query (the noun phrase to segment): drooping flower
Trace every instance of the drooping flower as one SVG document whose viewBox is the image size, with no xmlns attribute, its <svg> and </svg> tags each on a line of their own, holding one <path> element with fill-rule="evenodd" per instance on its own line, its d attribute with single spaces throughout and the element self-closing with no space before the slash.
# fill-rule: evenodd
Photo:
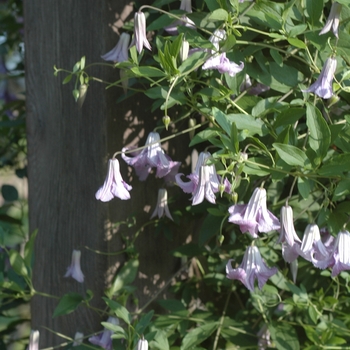
<svg viewBox="0 0 350 350">
<path fill-rule="evenodd" d="M 338 38 L 339 19 L 341 10 L 342 9 L 342 5 L 337 2 L 334 2 L 331 7 L 330 13 L 325 25 L 322 29 L 319 34 L 320 35 L 324 34 L 328 32 L 332 29 L 334 35 Z"/>
<path fill-rule="evenodd" d="M 130 34 L 123 32 L 120 36 L 119 40 L 117 44 L 112 50 L 105 54 L 101 56 L 101 58 L 107 61 L 120 62 L 128 61 L 128 50 L 130 39 Z"/>
<path fill-rule="evenodd" d="M 212 155 L 208 152 L 201 152 L 198 157 L 194 172 L 187 176 L 191 181 L 185 182 L 181 180 L 182 173 L 175 175 L 176 182 L 182 189 L 186 193 L 192 193 L 192 205 L 196 205 L 201 203 L 205 197 L 210 203 L 215 203 L 215 193 L 219 192 L 221 184 L 221 180 L 216 171 L 214 164 L 206 165 L 207 161 Z M 224 191 L 229 193 L 231 190 L 231 185 L 227 179 L 225 179 L 223 184 L 224 188 Z"/>
<path fill-rule="evenodd" d="M 219 42 L 226 38 L 226 31 L 219 29 L 221 30 L 216 30 L 213 34 L 208 40 L 212 43 L 216 50 L 210 50 L 210 56 L 203 65 L 202 68 L 203 70 L 212 69 L 217 69 L 221 73 L 228 73 L 232 77 L 244 69 L 244 64 L 242 61 L 239 66 L 234 62 L 230 61 L 226 56 L 225 52 L 219 54 Z"/>
<path fill-rule="evenodd" d="M 146 339 L 142 338 L 143 339 L 139 339 L 137 346 L 137 350 L 148 350 L 148 341 Z"/>
<path fill-rule="evenodd" d="M 324 99 L 329 99 L 333 94 L 333 90 L 332 83 L 334 76 L 336 70 L 337 64 L 336 58 L 330 57 L 326 61 L 322 70 L 316 82 L 311 85 L 308 89 L 301 91 L 306 92 L 311 92 L 315 94 Z"/>
<path fill-rule="evenodd" d="M 182 10 L 188 13 L 192 13 L 192 7 L 191 0 L 181 0 L 180 9 L 181 10 Z"/>
<path fill-rule="evenodd" d="M 74 338 L 73 347 L 75 347 L 81 345 L 83 341 L 84 335 L 84 334 L 80 332 L 76 332 Z"/>
<path fill-rule="evenodd" d="M 89 338 L 89 340 L 92 344 L 97 345 L 107 350 L 111 350 L 113 349 L 111 336 L 113 332 L 105 328 L 104 327 L 104 331 L 97 335 L 95 335 Z M 109 317 L 107 321 L 107 322 L 112 324 L 115 325 L 119 325 L 119 321 L 118 318 L 113 317 Z"/>
<path fill-rule="evenodd" d="M 180 167 L 180 162 L 172 161 L 170 157 L 164 153 L 159 142 L 160 138 L 159 134 L 155 132 L 151 132 L 148 136 L 146 141 L 145 148 L 140 152 L 133 157 L 129 157 L 125 155 L 125 151 L 129 151 L 129 148 L 122 148 L 122 157 L 126 163 L 134 168 L 137 175 L 140 181 L 144 181 L 148 176 L 152 168 L 157 168 L 156 177 L 161 178 L 171 174 L 174 169 L 176 170 Z M 171 180 L 168 176 L 167 181 Z"/>
<path fill-rule="evenodd" d="M 39 337 L 40 335 L 38 330 L 31 330 L 29 344 L 28 350 L 39 350 Z"/>
<path fill-rule="evenodd" d="M 303 258 L 313 263 L 317 267 L 323 269 L 327 268 L 329 266 L 331 257 L 331 252 L 326 248 L 321 239 L 319 228 L 316 224 L 309 224 L 306 228 L 304 234 L 299 253 Z"/>
<path fill-rule="evenodd" d="M 216 174 L 215 166 L 213 165 L 205 165 L 201 166 L 199 174 L 199 179 L 198 184 L 194 192 L 193 191 L 192 205 L 197 205 L 203 202 L 205 197 L 210 203 L 216 204 L 216 200 L 215 193 L 219 192 L 220 183 Z"/>
<path fill-rule="evenodd" d="M 338 233 L 335 241 L 332 254 L 334 259 L 332 263 L 332 277 L 337 276 L 341 271 L 346 270 L 350 270 L 350 232 L 343 230 Z"/>
<path fill-rule="evenodd" d="M 278 271 L 276 267 L 270 268 L 267 267 L 262 258 L 259 249 L 255 246 L 249 246 L 246 250 L 241 264 L 238 268 L 234 269 L 232 267 L 232 259 L 230 259 L 226 266 L 226 277 L 230 279 L 237 279 L 241 281 L 250 291 L 254 291 L 254 283 L 257 278 L 258 282 L 258 285 L 260 289 L 264 286 L 268 279 Z"/>
<path fill-rule="evenodd" d="M 146 19 L 144 13 L 140 11 L 139 11 L 135 13 L 134 18 L 134 34 L 130 47 L 134 46 L 135 45 L 137 50 L 139 54 L 142 52 L 143 48 L 144 47 L 150 50 L 151 50 L 151 46 L 147 39 L 146 32 Z"/>
<path fill-rule="evenodd" d="M 280 235 L 278 240 L 277 243 L 281 243 L 286 242 L 292 248 L 295 242 L 301 243 L 301 241 L 296 233 L 294 226 L 293 219 L 293 211 L 291 207 L 287 205 L 288 206 L 284 206 L 281 208 L 280 221 L 281 225 L 280 230 Z"/>
<path fill-rule="evenodd" d="M 248 203 L 249 204 L 237 204 L 230 207 L 229 210 L 230 216 L 228 220 L 233 223 L 239 225 L 242 233 L 249 232 L 254 238 L 258 237 L 257 233 L 262 232 L 266 233 L 271 231 L 280 229 L 280 224 L 277 218 L 267 209 L 266 198 L 266 190 L 263 188 L 256 188 L 253 193 Z"/>
<path fill-rule="evenodd" d="M 260 329 L 258 333 L 257 332 L 258 342 L 258 350 L 264 350 L 272 344 L 270 338 L 271 337 L 267 324 L 264 324 Z"/>
<path fill-rule="evenodd" d="M 80 264 L 81 252 L 80 250 L 73 250 L 72 257 L 71 265 L 69 266 L 65 275 L 63 276 L 66 277 L 71 277 L 75 279 L 77 281 L 81 283 L 85 282 L 84 281 L 84 276 L 82 272 Z"/>
<path fill-rule="evenodd" d="M 163 217 L 164 215 L 168 217 L 169 219 L 173 220 L 173 219 L 170 212 L 168 207 L 167 194 L 167 190 L 162 188 L 158 190 L 158 196 L 157 205 L 151 217 L 151 219 L 155 217 L 156 215 L 159 218 Z"/>
<path fill-rule="evenodd" d="M 167 25 L 164 29 L 171 35 L 178 35 L 178 32 L 177 27 L 179 26 L 183 26 L 195 29 L 195 23 L 185 15 L 182 15 L 181 18 L 176 20 L 168 26 Z M 181 0 L 180 9 L 181 10 L 185 11 L 187 13 L 192 13 L 192 9 L 191 0 Z"/>
<path fill-rule="evenodd" d="M 120 167 L 118 159 L 110 159 L 108 165 L 108 171 L 107 176 L 103 185 L 95 194 L 96 199 L 105 202 L 109 201 L 115 197 L 125 200 L 130 199 L 130 195 L 129 191 L 133 188 L 125 182 L 122 178 L 120 171 Z"/>
<path fill-rule="evenodd" d="M 165 30 L 171 35 L 178 35 L 178 31 L 177 27 L 180 26 L 184 26 L 190 28 L 195 29 L 195 23 L 189 18 L 185 15 L 183 15 L 182 14 L 181 19 L 176 20 L 168 26 L 164 27 Z"/>
</svg>

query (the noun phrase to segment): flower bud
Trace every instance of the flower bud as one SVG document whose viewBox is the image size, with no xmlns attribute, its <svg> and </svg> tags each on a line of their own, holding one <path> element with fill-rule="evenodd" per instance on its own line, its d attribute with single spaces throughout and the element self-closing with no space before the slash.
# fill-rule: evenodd
<svg viewBox="0 0 350 350">
<path fill-rule="evenodd" d="M 237 192 L 233 192 L 231 195 L 231 199 L 235 205 L 236 203 L 237 205 L 238 200 L 238 196 Z"/>
<path fill-rule="evenodd" d="M 219 188 L 220 195 L 222 198 L 223 193 L 225 190 L 225 185 L 223 184 L 219 184 L 218 188 Z"/>
<path fill-rule="evenodd" d="M 193 128 L 196 124 L 196 120 L 194 118 L 190 118 L 188 122 L 188 126 L 189 128 Z M 195 131 L 193 130 L 192 129 L 189 133 L 189 134 L 190 139 L 191 141 L 194 136 Z"/>
<path fill-rule="evenodd" d="M 327 102 L 327 107 L 329 108 L 335 104 L 339 102 L 340 99 L 338 95 L 332 95 L 330 99 Z"/>
<path fill-rule="evenodd" d="M 168 130 L 168 126 L 169 126 L 171 120 L 169 116 L 165 116 L 161 119 L 163 120 L 164 127 L 165 125 L 166 130 Z"/>
<path fill-rule="evenodd" d="M 188 58 L 189 48 L 189 44 L 187 40 L 183 40 L 182 43 L 180 50 L 180 58 L 181 62 L 183 62 Z"/>
<path fill-rule="evenodd" d="M 143 339 L 139 339 L 137 346 L 137 350 L 148 350 L 148 341 L 146 339 L 142 338 Z"/>
</svg>

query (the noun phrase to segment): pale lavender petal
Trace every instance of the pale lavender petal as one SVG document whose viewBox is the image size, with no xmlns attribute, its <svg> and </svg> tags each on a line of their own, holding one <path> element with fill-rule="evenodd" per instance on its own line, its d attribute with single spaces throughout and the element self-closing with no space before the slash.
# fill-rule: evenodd
<svg viewBox="0 0 350 350">
<path fill-rule="evenodd" d="M 191 179 L 190 180 L 189 182 L 185 182 L 181 180 L 181 176 L 185 175 L 181 173 L 180 173 L 175 176 L 176 183 L 181 187 L 181 189 L 186 193 L 193 193 L 198 184 L 198 177 L 195 177 L 197 176 L 190 174 L 192 175 L 190 175 L 186 177 Z"/>
<path fill-rule="evenodd" d="M 337 62 L 335 58 L 332 57 L 327 59 L 321 72 L 318 78 L 315 83 L 311 85 L 308 89 L 301 91 L 306 92 L 311 92 L 315 94 L 324 99 L 329 99 L 333 94 L 333 89 L 332 84 L 334 76 L 335 71 L 337 66 Z"/>
</svg>

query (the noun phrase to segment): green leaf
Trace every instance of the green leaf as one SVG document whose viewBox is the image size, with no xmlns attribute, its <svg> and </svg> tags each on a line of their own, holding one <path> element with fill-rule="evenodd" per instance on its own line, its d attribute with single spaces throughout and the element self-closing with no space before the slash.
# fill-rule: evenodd
<svg viewBox="0 0 350 350">
<path fill-rule="evenodd" d="M 324 7 L 323 1 L 306 0 L 306 14 L 309 19 L 312 26 L 312 29 L 316 29 L 315 27 L 319 22 L 319 20 L 323 11 L 323 7 Z"/>
<path fill-rule="evenodd" d="M 10 185 L 2 185 L 1 189 L 1 193 L 5 201 L 9 201 L 9 202 L 18 200 L 19 196 L 17 189 L 14 186 Z"/>
<path fill-rule="evenodd" d="M 277 349 L 282 350 L 299 350 L 300 348 L 298 337 L 295 330 L 292 326 L 287 323 L 282 321 L 283 322 L 272 322 L 268 324 L 268 328 L 271 334 L 272 339 L 273 339 Z"/>
<path fill-rule="evenodd" d="M 82 71 L 85 67 L 85 64 L 86 58 L 84 55 L 81 59 L 80 64 L 80 68 Z"/>
<path fill-rule="evenodd" d="M 20 254 L 15 250 L 11 249 L 9 252 L 9 257 L 10 263 L 12 267 L 16 274 L 17 274 L 24 277 L 28 276 L 28 271 L 24 260 Z"/>
<path fill-rule="evenodd" d="M 32 266 L 32 262 L 34 247 L 35 239 L 37 235 L 38 231 L 39 230 L 35 230 L 30 236 L 29 240 L 28 241 L 25 246 L 24 255 L 24 259 L 26 266 L 30 267 Z"/>
<path fill-rule="evenodd" d="M 59 303 L 55 309 L 53 315 L 53 317 L 64 315 L 71 313 L 76 310 L 81 303 L 84 299 L 83 298 L 80 294 L 72 292 L 66 294 L 60 299 Z"/>
<path fill-rule="evenodd" d="M 169 344 L 166 332 L 162 330 L 158 330 L 155 336 L 153 341 L 150 343 L 150 347 L 153 349 L 165 350 L 169 350 Z"/>
<path fill-rule="evenodd" d="M 296 121 L 298 121 L 301 117 L 305 115 L 305 109 L 303 108 L 288 108 L 288 109 L 281 111 L 281 113 L 277 115 L 276 121 L 273 125 L 275 129 L 280 126 L 290 125 L 294 125 Z"/>
<path fill-rule="evenodd" d="M 308 312 L 310 319 L 315 323 L 313 324 L 317 324 L 318 314 L 314 306 L 312 305 L 311 304 L 308 308 Z"/>
<path fill-rule="evenodd" d="M 316 107 L 309 103 L 306 104 L 307 108 L 306 112 L 307 120 L 307 124 L 310 133 L 308 141 L 310 146 L 316 153 L 316 154 L 322 158 L 327 154 L 330 145 L 331 139 L 331 133 L 329 128 L 324 118 L 321 113 Z"/>
<path fill-rule="evenodd" d="M 107 322 L 101 322 L 102 326 L 109 330 L 113 332 L 113 335 L 111 335 L 111 338 L 116 339 L 127 339 L 128 337 L 127 333 L 126 332 L 121 326 L 117 325 Z"/>
<path fill-rule="evenodd" d="M 130 70 L 137 76 L 142 77 L 146 76 L 147 77 L 163 77 L 167 75 L 164 72 L 157 68 L 149 66 L 143 66 L 141 67 L 132 67 Z"/>
<path fill-rule="evenodd" d="M 111 287 L 106 291 L 106 295 L 111 298 L 114 294 L 121 290 L 124 286 L 129 284 L 133 282 L 136 277 L 139 265 L 139 260 L 135 259 L 130 259 L 132 260 L 127 261 L 124 265 L 119 271 L 115 277 Z"/>
<path fill-rule="evenodd" d="M 212 12 L 211 13 L 208 18 L 209 21 L 226 21 L 228 18 L 228 12 L 226 10 L 222 9 L 217 9 Z"/>
<path fill-rule="evenodd" d="M 198 242 L 199 246 L 203 246 L 206 242 L 218 233 L 222 223 L 223 219 L 222 217 L 208 215 L 205 219 L 200 229 Z"/>
<path fill-rule="evenodd" d="M 211 322 L 194 329 L 188 333 L 186 335 L 183 339 L 181 347 L 181 350 L 193 349 L 195 346 L 201 343 L 206 339 L 216 330 L 218 325 L 217 322 Z"/>
<path fill-rule="evenodd" d="M 305 152 L 294 146 L 285 144 L 275 143 L 273 145 L 281 159 L 284 161 L 288 164 L 294 166 L 301 166 L 303 167 L 309 164 L 310 164 L 310 162 L 305 153 Z"/>
<path fill-rule="evenodd" d="M 218 131 L 216 130 L 211 129 L 207 129 L 205 130 L 204 130 L 195 135 L 193 139 L 191 141 L 189 145 L 190 147 L 200 143 L 208 141 L 210 138 L 214 138 L 218 136 Z"/>
<path fill-rule="evenodd" d="M 289 38 L 287 39 L 290 44 L 298 48 L 305 49 L 307 48 L 306 44 L 302 41 L 296 38 Z"/>
<path fill-rule="evenodd" d="M 350 154 L 348 153 L 344 153 L 346 154 L 342 154 L 334 156 L 317 171 L 321 175 L 328 176 L 337 175 L 341 175 L 345 172 L 346 172 L 350 171 Z"/>
<path fill-rule="evenodd" d="M 154 310 L 152 310 L 147 313 L 148 314 L 143 315 L 137 323 L 135 327 L 136 332 L 139 334 L 143 334 L 145 330 L 148 326 L 149 325 L 154 314 Z"/>
<path fill-rule="evenodd" d="M 127 309 L 123 306 L 117 302 L 113 300 L 103 297 L 106 303 L 110 308 L 116 315 L 118 317 L 125 321 L 129 326 L 131 323 L 131 316 Z"/>
<path fill-rule="evenodd" d="M 308 199 L 312 189 L 314 183 L 310 179 L 298 177 L 298 190 L 303 199 Z"/>
<path fill-rule="evenodd" d="M 70 82 L 71 78 L 72 78 L 72 74 L 71 74 L 67 76 L 66 76 L 63 81 L 62 84 L 68 84 L 66 83 Z"/>
</svg>

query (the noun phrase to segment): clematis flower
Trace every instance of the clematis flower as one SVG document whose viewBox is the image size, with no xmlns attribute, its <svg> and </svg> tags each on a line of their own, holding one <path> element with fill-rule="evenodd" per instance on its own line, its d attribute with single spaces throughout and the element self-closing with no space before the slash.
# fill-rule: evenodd
<svg viewBox="0 0 350 350">
<path fill-rule="evenodd" d="M 333 257 L 332 270 L 332 277 L 337 276 L 341 271 L 346 270 L 350 270 L 350 233 L 344 230 L 339 232 L 334 243 L 333 251 L 332 253 Z"/>
<path fill-rule="evenodd" d="M 123 32 L 120 36 L 120 38 L 117 44 L 112 50 L 105 54 L 101 56 L 101 58 L 107 61 L 120 62 L 128 61 L 128 48 L 130 40 L 130 34 Z"/>
<path fill-rule="evenodd" d="M 182 10 L 188 13 L 192 13 L 192 9 L 191 0 L 181 0 L 180 9 L 181 10 Z"/>
<path fill-rule="evenodd" d="M 281 221 L 280 235 L 278 240 L 277 243 L 281 243 L 286 242 L 292 248 L 295 242 L 301 243 L 301 241 L 297 235 L 294 227 L 293 218 L 293 211 L 291 207 L 289 206 L 283 206 L 281 209 L 280 219 Z"/>
<path fill-rule="evenodd" d="M 176 182 L 181 188 L 185 193 L 193 193 L 198 185 L 199 180 L 199 176 L 200 170 L 202 165 L 205 165 L 207 159 L 209 159 L 211 155 L 209 152 L 201 152 L 198 157 L 198 158 L 195 169 L 193 173 L 187 176 L 190 180 L 189 182 L 183 182 L 180 177 L 184 175 L 185 174 L 181 173 L 180 173 L 175 176 Z"/>
<path fill-rule="evenodd" d="M 71 277 L 75 279 L 77 281 L 81 283 L 85 282 L 84 281 L 84 276 L 82 272 L 80 264 L 81 252 L 80 250 L 73 250 L 72 256 L 72 260 L 71 264 L 68 268 L 66 274 L 65 273 L 64 277 Z"/>
<path fill-rule="evenodd" d="M 73 347 L 79 346 L 82 345 L 83 340 L 84 336 L 84 334 L 80 332 L 76 332 L 74 338 Z"/>
<path fill-rule="evenodd" d="M 333 94 L 332 81 L 333 81 L 335 70 L 336 72 L 337 63 L 336 58 L 330 57 L 326 61 L 322 70 L 318 78 L 315 83 L 311 85 L 308 89 L 301 91 L 306 92 L 311 92 L 315 94 L 324 99 L 329 99 Z"/>
<path fill-rule="evenodd" d="M 139 339 L 137 346 L 137 350 L 148 350 L 148 341 L 146 339 L 142 338 L 143 339 Z"/>
<path fill-rule="evenodd" d="M 230 207 L 229 210 L 230 216 L 228 220 L 233 223 L 239 225 L 242 233 L 249 232 L 254 238 L 258 237 L 257 232 L 264 232 L 266 233 L 271 231 L 280 229 L 280 224 L 277 218 L 267 209 L 266 198 L 266 190 L 263 188 L 256 188 L 253 193 L 252 196 L 247 204 L 237 204 Z"/>
<path fill-rule="evenodd" d="M 221 185 L 221 180 L 216 171 L 214 164 L 206 165 L 206 161 L 212 156 L 209 152 L 201 152 L 198 157 L 194 172 L 186 177 L 191 180 L 187 182 L 183 182 L 181 179 L 182 173 L 175 175 L 176 182 L 182 189 L 186 193 L 192 193 L 192 205 L 196 205 L 201 203 L 205 197 L 210 203 L 215 203 L 215 193 L 219 192 Z M 223 184 L 225 192 L 229 193 L 231 190 L 231 186 L 228 180 L 225 179 Z"/>
<path fill-rule="evenodd" d="M 200 167 L 199 179 L 198 184 L 194 192 L 193 192 L 192 205 L 197 205 L 203 202 L 205 197 L 210 203 L 216 204 L 216 200 L 215 193 L 219 192 L 220 183 L 216 174 L 215 166 L 213 165 L 207 166 L 209 165 L 204 165 Z"/>
<path fill-rule="evenodd" d="M 134 18 L 134 34 L 130 47 L 134 46 L 135 45 L 137 50 L 139 54 L 142 52 L 143 48 L 144 47 L 150 50 L 151 50 L 151 46 L 147 39 L 146 32 L 146 21 L 144 13 L 140 11 L 139 11 L 135 13 Z"/>
<path fill-rule="evenodd" d="M 334 2 L 331 7 L 331 10 L 328 18 L 325 25 L 322 29 L 319 34 L 320 35 L 324 34 L 328 32 L 332 29 L 334 35 L 338 38 L 339 19 L 341 10 L 342 9 L 342 5 L 337 2 Z"/>
<path fill-rule="evenodd" d="M 38 330 L 31 330 L 29 344 L 28 350 L 39 350 L 39 337 L 40 335 Z"/>
<path fill-rule="evenodd" d="M 237 279 L 241 281 L 250 291 L 254 291 L 254 283 L 257 278 L 259 289 L 261 289 L 270 277 L 278 272 L 277 267 L 269 268 L 267 267 L 262 258 L 258 248 L 255 246 L 249 246 L 246 250 L 241 265 L 237 269 L 233 269 L 231 263 L 232 259 L 227 263 L 226 268 L 227 278 L 232 279 Z"/>
<path fill-rule="evenodd" d="M 170 182 L 174 175 L 173 173 L 175 169 L 177 171 L 181 163 L 179 162 L 172 161 L 171 158 L 164 153 L 159 142 L 160 138 L 159 134 L 155 132 L 151 132 L 148 136 L 146 141 L 145 148 L 134 156 L 133 157 L 129 157 L 125 155 L 125 151 L 129 150 L 129 148 L 122 148 L 122 157 L 126 163 L 134 168 L 137 175 L 140 181 L 145 181 L 153 167 L 157 169 L 156 173 L 156 177 L 161 178 L 169 175 L 166 180 Z"/>
<path fill-rule="evenodd" d="M 112 344 L 112 340 L 111 336 L 113 332 L 105 328 L 103 332 L 98 335 L 95 335 L 89 338 L 89 342 L 95 345 L 97 345 L 107 350 L 111 350 L 113 349 Z M 107 321 L 107 322 L 112 324 L 115 325 L 119 325 L 119 321 L 118 318 L 113 317 L 109 317 Z"/>
<path fill-rule="evenodd" d="M 327 268 L 329 266 L 331 257 L 331 252 L 326 248 L 321 239 L 319 228 L 316 224 L 311 224 L 306 227 L 301 245 L 299 254 L 305 259 L 313 263 L 317 267 L 323 269 Z"/>
<path fill-rule="evenodd" d="M 176 20 L 171 24 L 163 28 L 171 35 L 178 35 L 178 32 L 177 27 L 180 26 L 184 26 L 190 28 L 195 29 L 195 23 L 185 15 L 183 15 L 182 14 L 181 19 Z"/>
<path fill-rule="evenodd" d="M 157 205 L 151 217 L 151 219 L 158 215 L 158 218 L 160 218 L 164 216 L 164 215 L 168 217 L 169 219 L 173 220 L 173 219 L 170 212 L 168 207 L 167 194 L 167 190 L 162 188 L 158 190 L 158 198 Z"/>
<path fill-rule="evenodd" d="M 244 64 L 242 61 L 239 66 L 234 62 L 230 61 L 226 56 L 226 53 L 219 53 L 219 42 L 226 38 L 226 32 L 223 30 L 216 30 L 213 34 L 208 40 L 215 46 L 216 51 L 210 50 L 210 56 L 203 65 L 202 68 L 203 70 L 212 69 L 217 69 L 221 74 L 228 73 L 232 77 L 244 69 Z"/>
<path fill-rule="evenodd" d="M 104 183 L 102 187 L 97 191 L 95 195 L 96 199 L 105 202 L 109 201 L 115 197 L 125 200 L 130 199 L 130 195 L 129 191 L 133 188 L 125 182 L 122 178 L 120 171 L 120 167 L 118 159 L 110 159 L 108 165 L 108 173 Z"/>
</svg>

